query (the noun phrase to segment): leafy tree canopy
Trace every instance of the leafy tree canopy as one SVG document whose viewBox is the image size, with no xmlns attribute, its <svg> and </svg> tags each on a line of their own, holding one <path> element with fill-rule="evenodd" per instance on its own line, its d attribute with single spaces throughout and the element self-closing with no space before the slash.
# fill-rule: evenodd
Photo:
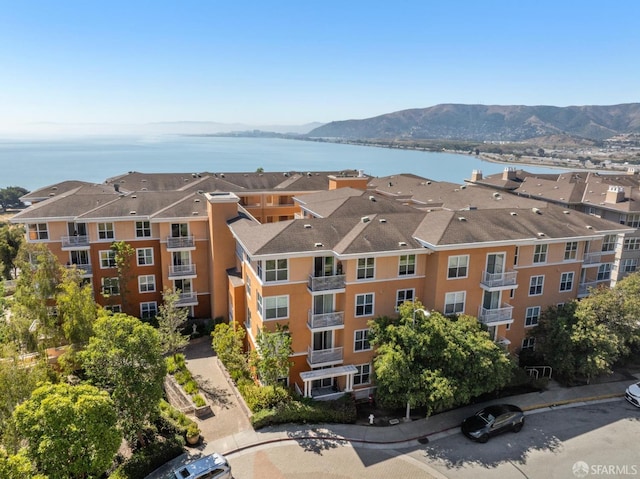
<svg viewBox="0 0 640 479">
<path fill-rule="evenodd" d="M 19 198 L 30 192 L 24 188 L 16 186 L 8 186 L 10 187 L 0 188 L 0 206 L 4 212 L 8 208 L 17 208 L 25 206 Z"/>
<path fill-rule="evenodd" d="M 280 378 L 287 377 L 289 373 L 289 369 L 292 364 L 290 357 L 292 353 L 292 339 L 287 329 L 289 328 L 278 325 L 277 330 L 272 332 L 261 330 L 256 338 L 257 344 L 257 350 L 253 357 L 252 362 L 258 373 L 260 380 L 266 385 L 270 385 L 276 387 Z"/>
<path fill-rule="evenodd" d="M 243 350 L 243 342 L 245 335 L 244 328 L 235 328 L 235 324 L 221 323 L 217 325 L 212 333 L 212 346 L 221 362 L 226 365 L 229 370 L 235 367 L 242 370 L 246 369 L 247 362 Z"/>
<path fill-rule="evenodd" d="M 156 318 L 158 322 L 158 327 L 163 353 L 174 355 L 188 344 L 189 340 L 189 336 L 182 334 L 182 328 L 187 321 L 189 312 L 187 308 L 178 306 L 179 295 L 179 291 L 173 291 L 168 289 L 163 292 L 163 302 L 159 308 Z"/>
<path fill-rule="evenodd" d="M 0 276 L 5 279 L 9 280 L 16 276 L 17 270 L 17 266 L 16 262 L 19 250 L 24 242 L 24 229 L 20 226 L 4 225 L 0 225 L 0 264 L 2 268 L 0 271 Z"/>
</svg>

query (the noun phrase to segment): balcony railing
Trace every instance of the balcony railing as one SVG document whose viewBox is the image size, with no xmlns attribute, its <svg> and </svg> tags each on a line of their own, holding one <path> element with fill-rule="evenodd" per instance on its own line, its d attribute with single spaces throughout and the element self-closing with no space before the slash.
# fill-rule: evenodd
<svg viewBox="0 0 640 479">
<path fill-rule="evenodd" d="M 194 248 L 194 236 L 184 236 L 182 237 L 167 237 L 167 249 L 175 249 Z"/>
<path fill-rule="evenodd" d="M 67 268 L 73 268 L 74 266 L 85 275 L 89 275 L 92 274 L 92 265 L 90 264 L 67 264 Z"/>
<path fill-rule="evenodd" d="M 313 314 L 309 310 L 308 327 L 312 329 L 335 328 L 344 327 L 344 312 L 335 312 L 319 314 Z"/>
<path fill-rule="evenodd" d="M 62 244 L 62 248 L 73 248 L 75 249 L 88 247 L 90 246 L 89 239 L 88 235 L 75 235 L 73 236 L 62 236 L 61 239 Z"/>
<path fill-rule="evenodd" d="M 182 265 L 171 265 L 169 268 L 169 278 L 196 276 L 196 264 L 184 264 Z"/>
<path fill-rule="evenodd" d="M 179 293 L 179 295 L 177 303 L 178 306 L 187 306 L 196 305 L 198 304 L 197 293 L 198 292 L 190 292 L 186 293 L 182 292 L 184 293 Z"/>
<path fill-rule="evenodd" d="M 317 291 L 323 291 L 345 289 L 345 275 L 339 275 L 316 277 L 310 275 L 308 285 L 309 290 L 316 292 Z"/>
<path fill-rule="evenodd" d="M 308 351 L 307 361 L 310 365 L 315 366 L 322 364 L 329 363 L 337 363 L 343 360 L 343 347 L 325 349 L 323 350 L 314 350 L 309 346 Z"/>
<path fill-rule="evenodd" d="M 610 284 L 610 278 L 605 280 L 595 281 L 584 282 L 579 284 L 578 289 L 578 296 L 585 296 L 589 294 L 589 290 L 597 288 L 600 284 Z"/>
<path fill-rule="evenodd" d="M 601 252 L 593 252 L 589 253 L 585 253 L 583 260 L 583 264 L 587 265 L 588 264 L 597 264 L 602 262 L 602 257 L 603 253 Z"/>
<path fill-rule="evenodd" d="M 498 273 L 491 273 L 484 270 L 482 278 L 482 284 L 489 288 L 493 288 L 509 286 L 513 286 L 517 284 L 517 272 L 513 271 Z"/>
<path fill-rule="evenodd" d="M 504 302 L 501 307 L 497 308 L 488 308 L 480 307 L 479 312 L 478 319 L 483 323 L 489 325 L 499 322 L 503 323 L 513 321 L 512 313 L 514 307 Z"/>
</svg>

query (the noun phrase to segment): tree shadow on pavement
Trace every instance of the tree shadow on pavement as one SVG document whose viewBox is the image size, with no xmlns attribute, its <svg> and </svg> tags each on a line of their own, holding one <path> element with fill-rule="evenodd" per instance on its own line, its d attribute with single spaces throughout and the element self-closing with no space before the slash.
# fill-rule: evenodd
<svg viewBox="0 0 640 479">
<path fill-rule="evenodd" d="M 233 395 L 227 388 L 215 386 L 211 380 L 207 379 L 197 374 L 194 378 L 202 391 L 211 404 L 218 406 L 224 409 L 227 409 L 233 405 L 233 401 L 231 399 Z"/>
<path fill-rule="evenodd" d="M 287 434 L 289 438 L 293 439 L 307 452 L 312 452 L 321 456 L 324 450 L 325 451 L 347 445 L 349 443 L 341 437 L 327 430 L 313 428 L 299 431 L 289 431 Z"/>
</svg>

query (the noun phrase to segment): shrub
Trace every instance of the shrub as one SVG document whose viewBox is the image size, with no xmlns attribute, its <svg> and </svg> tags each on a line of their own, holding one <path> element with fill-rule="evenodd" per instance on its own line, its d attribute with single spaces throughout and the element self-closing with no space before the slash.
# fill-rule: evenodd
<svg viewBox="0 0 640 479">
<path fill-rule="evenodd" d="M 286 389 L 280 386 L 275 387 L 269 386 L 264 387 L 256 384 L 251 381 L 243 381 L 238 384 L 238 388 L 248 407 L 253 412 L 276 407 L 283 403 L 290 401 L 291 397 Z"/>
<path fill-rule="evenodd" d="M 151 443 L 146 447 L 138 450 L 133 453 L 131 458 L 117 468 L 109 477 L 119 479 L 140 479 L 145 477 L 156 469 L 178 456 L 184 452 L 184 442 L 178 438 L 171 438 L 164 441 Z"/>
<path fill-rule="evenodd" d="M 204 399 L 200 394 L 196 394 L 192 398 L 196 407 L 200 407 L 205 406 L 206 403 Z"/>
<path fill-rule="evenodd" d="M 166 437 L 170 437 L 174 435 L 183 436 L 185 435 L 188 427 L 193 424 L 197 427 L 197 424 L 191 419 L 164 400 L 160 402 L 160 414 L 155 424 L 157 429 L 160 434 Z"/>
<path fill-rule="evenodd" d="M 288 423 L 355 423 L 357 417 L 357 413 L 354 399 L 350 395 L 346 395 L 342 398 L 334 401 L 313 401 L 309 402 L 293 401 L 282 403 L 276 407 L 268 409 L 263 409 L 255 413 L 251 418 L 251 422 L 254 428 L 258 429 L 270 425 Z"/>
<path fill-rule="evenodd" d="M 199 389 L 198 385 L 196 381 L 192 379 L 191 379 L 186 382 L 183 387 L 185 392 L 190 395 L 192 395 L 197 394 Z"/>
<path fill-rule="evenodd" d="M 191 379 L 191 375 L 188 370 L 184 369 L 182 369 L 175 372 L 174 376 L 175 378 L 178 383 L 178 384 L 183 385 L 187 383 Z"/>
</svg>

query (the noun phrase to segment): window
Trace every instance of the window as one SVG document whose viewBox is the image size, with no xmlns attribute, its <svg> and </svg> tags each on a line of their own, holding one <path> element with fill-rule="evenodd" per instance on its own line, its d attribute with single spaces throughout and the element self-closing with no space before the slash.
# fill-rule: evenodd
<svg viewBox="0 0 640 479">
<path fill-rule="evenodd" d="M 157 302 L 145 302 L 140 304 L 140 309 L 141 319 L 150 319 L 154 318 L 157 314 Z"/>
<path fill-rule="evenodd" d="M 544 275 L 538 275 L 536 276 L 531 276 L 530 283 L 529 296 L 541 295 L 543 291 Z"/>
<path fill-rule="evenodd" d="M 148 221 L 137 221 L 136 224 L 136 237 L 138 238 L 147 237 L 151 237 L 151 231 L 150 222 Z"/>
<path fill-rule="evenodd" d="M 598 269 L 597 277 L 597 281 L 602 281 L 609 280 L 610 278 L 611 268 L 611 264 L 609 263 L 604 263 L 606 264 L 601 264 Z"/>
<path fill-rule="evenodd" d="M 534 348 L 535 342 L 535 338 L 524 338 L 522 342 L 522 350 L 530 349 L 533 350 Z"/>
<path fill-rule="evenodd" d="M 28 224 L 28 234 L 29 240 L 35 241 L 44 240 L 48 240 L 48 231 L 46 223 L 41 223 L 37 224 Z"/>
<path fill-rule="evenodd" d="M 264 320 L 282 319 L 288 317 L 288 308 L 289 298 L 286 294 L 282 296 L 278 296 L 268 297 L 263 298 L 264 311 L 263 316 Z"/>
<path fill-rule="evenodd" d="M 445 297 L 445 301 L 444 312 L 446 315 L 463 313 L 464 311 L 466 293 L 464 290 L 459 292 L 452 292 L 446 293 Z"/>
<path fill-rule="evenodd" d="M 368 339 L 369 333 L 369 329 L 365 329 L 361 330 L 356 330 L 354 333 L 354 351 L 365 351 L 372 350 Z"/>
<path fill-rule="evenodd" d="M 416 255 L 412 254 L 410 255 L 401 255 L 399 263 L 399 273 L 397 273 L 401 276 L 406 275 L 414 275 L 415 271 Z"/>
<path fill-rule="evenodd" d="M 104 296 L 119 295 L 120 291 L 119 290 L 119 279 L 116 277 L 110 278 L 106 277 L 102 279 L 102 293 Z"/>
<path fill-rule="evenodd" d="M 116 313 L 121 313 L 122 311 L 121 305 L 106 305 L 104 306 L 105 310 L 109 311 L 115 314 Z"/>
<path fill-rule="evenodd" d="M 262 296 L 260 292 L 256 292 L 256 309 L 262 316 L 263 312 L 263 308 L 262 310 L 263 304 L 263 300 Z"/>
<path fill-rule="evenodd" d="M 624 223 L 628 226 L 636 228 L 640 227 L 640 214 L 629 214 L 627 215 L 626 216 L 625 221 Z"/>
<path fill-rule="evenodd" d="M 516 266 L 518 265 L 519 249 L 518 245 L 517 247 L 516 245 L 514 252 L 514 260 L 513 265 Z"/>
<path fill-rule="evenodd" d="M 546 261 L 547 256 L 548 246 L 547 244 L 539 244 L 535 246 L 533 259 L 533 263 L 545 263 Z"/>
<path fill-rule="evenodd" d="M 98 229 L 98 235 L 99 239 L 104 240 L 114 239 L 115 236 L 114 233 L 113 223 L 108 223 L 102 222 L 104 223 L 98 223 L 97 227 Z"/>
<path fill-rule="evenodd" d="M 367 364 L 356 365 L 357 371 L 354 375 L 353 384 L 356 385 L 369 384 L 370 382 L 371 370 L 371 366 L 368 362 Z"/>
<path fill-rule="evenodd" d="M 414 301 L 414 289 L 407 289 L 405 290 L 398 290 L 397 292 L 396 307 L 396 311 L 398 311 L 400 306 L 405 302 L 408 301 Z"/>
<path fill-rule="evenodd" d="M 277 260 L 266 260 L 265 263 L 264 278 L 266 282 L 281 281 L 286 281 L 288 278 L 288 259 L 279 259 Z"/>
<path fill-rule="evenodd" d="M 566 272 L 561 274 L 560 285 L 560 291 L 562 292 L 567 291 L 571 291 L 573 287 L 574 273 L 572 272 Z"/>
<path fill-rule="evenodd" d="M 153 265 L 154 261 L 153 248 L 137 248 L 137 262 L 138 266 L 146 266 Z"/>
<path fill-rule="evenodd" d="M 155 283 L 155 275 L 142 275 L 138 277 L 139 292 L 142 293 L 151 292 L 155 292 L 156 288 Z"/>
<path fill-rule="evenodd" d="M 525 320 L 525 326 L 528 327 L 537 326 L 540 317 L 540 313 L 541 309 L 540 306 L 535 306 L 533 307 L 529 307 L 526 309 Z"/>
<path fill-rule="evenodd" d="M 248 297 L 251 297 L 251 290 L 252 288 L 251 277 L 250 275 L 246 273 L 245 284 L 246 293 Z"/>
<path fill-rule="evenodd" d="M 577 256 L 578 243 L 576 242 L 567 242 L 565 246 L 564 260 L 575 260 Z"/>
<path fill-rule="evenodd" d="M 373 315 L 374 299 L 374 293 L 367 293 L 363 294 L 356 295 L 356 310 L 355 315 L 356 317 L 367 316 Z"/>
<path fill-rule="evenodd" d="M 637 267 L 638 260 L 636 259 L 625 259 L 623 263 L 623 272 L 632 272 L 636 271 Z"/>
<path fill-rule="evenodd" d="M 457 278 L 462 278 L 467 276 L 468 265 L 469 257 L 468 255 L 463 255 L 459 256 L 452 256 L 448 258 L 448 279 Z"/>
<path fill-rule="evenodd" d="M 602 247 L 602 252 L 607 252 L 614 251 L 615 249 L 616 244 L 617 240 L 617 236 L 615 235 L 606 235 L 603 240 Z"/>
<path fill-rule="evenodd" d="M 357 279 L 367 279 L 374 278 L 374 260 L 373 256 L 368 258 L 359 258 L 357 265 Z"/>
<path fill-rule="evenodd" d="M 636 237 L 633 237 L 629 238 L 625 238 L 624 243 L 624 250 L 628 251 L 629 250 L 636 250 L 640 249 L 640 238 Z"/>
<path fill-rule="evenodd" d="M 100 262 L 100 266 L 102 269 L 109 268 L 113 268 L 116 266 L 115 255 L 115 251 L 111 250 L 103 250 L 99 252 Z"/>
<path fill-rule="evenodd" d="M 175 223 L 171 224 L 171 237 L 174 238 L 187 237 L 189 236 L 188 225 L 187 223 Z"/>
</svg>

